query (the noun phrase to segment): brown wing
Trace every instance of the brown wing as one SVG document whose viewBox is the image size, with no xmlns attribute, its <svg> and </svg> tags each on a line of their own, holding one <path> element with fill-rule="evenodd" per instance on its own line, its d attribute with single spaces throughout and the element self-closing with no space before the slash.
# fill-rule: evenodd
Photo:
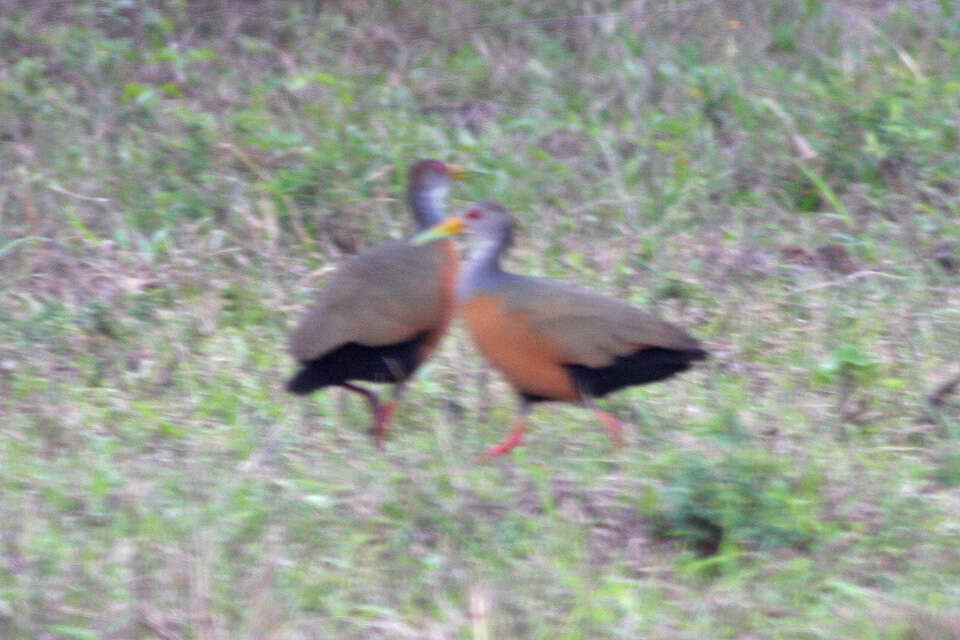
<svg viewBox="0 0 960 640">
<path fill-rule="evenodd" d="M 683 350 L 699 348 L 699 342 L 680 328 L 621 301 L 592 293 L 570 284 L 545 279 L 518 277 L 508 288 L 508 305 L 511 311 L 522 313 L 534 329 L 540 332 L 561 352 L 565 364 L 578 364 L 590 367 L 600 367 L 612 364 L 616 357 L 626 355 L 646 346 Z"/>
<path fill-rule="evenodd" d="M 380 346 L 402 342 L 436 326 L 443 316 L 441 293 L 442 271 L 445 256 L 439 242 L 418 247 L 403 241 L 377 247 L 347 261 L 339 267 L 291 336 L 290 351 L 299 361 L 312 360 L 346 343 L 353 342 L 367 346 Z"/>
</svg>

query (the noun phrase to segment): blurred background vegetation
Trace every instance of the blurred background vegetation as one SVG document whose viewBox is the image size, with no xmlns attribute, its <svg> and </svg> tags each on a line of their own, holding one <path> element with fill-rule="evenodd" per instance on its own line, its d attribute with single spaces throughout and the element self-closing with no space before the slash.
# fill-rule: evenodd
<svg viewBox="0 0 960 640">
<path fill-rule="evenodd" d="M 809 0 L 629 1 L 247 2 L 5 0 L 0 7 L 0 636 L 11 639 L 518 638 L 960 638 L 960 364 L 960 7 L 950 0 Z M 469 459 L 506 432 L 515 400 L 457 330 L 413 384 L 384 452 L 366 439 L 366 404 L 333 389 L 302 402 L 281 392 L 292 365 L 284 349 L 288 328 L 339 258 L 412 229 L 403 197 L 406 163 L 423 155 L 458 161 L 476 172 L 453 192 L 454 208 L 479 198 L 501 199 L 522 221 L 511 268 L 573 281 L 656 310 L 706 340 L 713 361 L 673 382 L 616 394 L 605 405 L 630 423 L 628 446 L 616 451 L 588 412 L 569 407 L 540 407 L 528 445 L 490 466 Z"/>
</svg>

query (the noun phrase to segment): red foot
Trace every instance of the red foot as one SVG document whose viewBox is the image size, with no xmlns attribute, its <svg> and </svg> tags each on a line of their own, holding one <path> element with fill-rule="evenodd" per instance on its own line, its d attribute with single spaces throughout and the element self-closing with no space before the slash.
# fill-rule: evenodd
<svg viewBox="0 0 960 640">
<path fill-rule="evenodd" d="M 597 410 L 596 415 L 605 425 L 609 435 L 616 444 L 618 446 L 623 446 L 625 442 L 624 440 L 622 423 L 616 417 L 609 413 L 603 411 Z"/>
<path fill-rule="evenodd" d="M 509 452 L 524 441 L 526 432 L 526 420 L 518 419 L 514 428 L 508 436 L 501 442 L 491 447 L 483 454 L 475 459 L 475 461 L 487 461 L 493 458 Z"/>
<path fill-rule="evenodd" d="M 396 407 L 396 401 L 392 400 L 377 406 L 374 411 L 374 426 L 372 431 L 377 447 L 382 449 L 384 439 Z"/>
</svg>

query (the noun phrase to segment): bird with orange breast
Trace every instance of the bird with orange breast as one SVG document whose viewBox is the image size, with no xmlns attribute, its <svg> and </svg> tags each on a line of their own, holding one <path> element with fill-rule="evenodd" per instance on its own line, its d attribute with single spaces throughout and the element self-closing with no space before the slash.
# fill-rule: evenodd
<svg viewBox="0 0 960 640">
<path fill-rule="evenodd" d="M 520 409 L 513 430 L 504 440 L 486 451 L 485 459 L 504 454 L 523 442 L 528 426 L 527 416 L 533 403 L 544 401 L 567 401 L 594 409 L 616 443 L 622 443 L 622 425 L 615 416 L 595 408 L 594 399 L 625 387 L 659 381 L 683 371 L 708 355 L 697 340 L 680 328 L 628 304 L 564 282 L 509 273 L 501 268 L 500 259 L 512 241 L 513 221 L 503 206 L 489 200 L 474 205 L 461 216 L 424 232 L 414 242 L 426 242 L 467 231 L 472 237 L 470 253 L 462 269 L 457 289 L 458 309 L 479 352 L 504 375 L 520 396 Z"/>
<path fill-rule="evenodd" d="M 372 433 L 380 445 L 406 382 L 433 351 L 446 331 L 453 313 L 458 261 L 456 246 L 452 240 L 439 238 L 419 245 L 402 240 L 375 247 L 349 259 L 339 266 L 291 336 L 290 349 L 300 368 L 287 384 L 288 392 L 305 394 L 334 384 L 363 395 L 369 402 L 373 416 Z M 431 159 L 423 159 L 412 164 L 409 173 L 407 199 L 419 230 L 423 231 L 445 220 L 444 203 L 453 179 L 461 178 L 467 171 L 461 167 Z M 353 382 L 395 383 L 393 398 L 384 404 L 374 392 Z"/>
</svg>

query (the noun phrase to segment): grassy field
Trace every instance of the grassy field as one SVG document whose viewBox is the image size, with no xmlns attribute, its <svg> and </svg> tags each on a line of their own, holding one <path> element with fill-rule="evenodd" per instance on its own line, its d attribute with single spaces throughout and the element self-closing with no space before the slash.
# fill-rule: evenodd
<svg viewBox="0 0 960 640">
<path fill-rule="evenodd" d="M 349 0 L 325 3 L 0 1 L 0 637 L 7 639 L 601 639 L 960 639 L 960 391 L 950 387 L 960 371 L 960 7 L 951 1 L 443 1 L 430 4 Z M 507 264 L 516 271 L 570 280 L 654 310 L 702 338 L 714 356 L 707 364 L 668 383 L 617 393 L 603 405 L 628 422 L 628 446 L 615 449 L 591 413 L 568 405 L 539 407 L 528 444 L 491 465 L 470 459 L 506 433 L 516 405 L 510 389 L 479 358 L 458 326 L 411 386 L 385 450 L 378 451 L 364 433 L 370 419 L 362 399 L 336 389 L 297 399 L 281 389 L 292 367 L 285 335 L 338 259 L 411 230 L 403 196 L 406 163 L 424 155 L 459 162 L 476 171 L 452 192 L 454 209 L 480 198 L 498 198 L 514 211 L 522 227 Z"/>
</svg>

